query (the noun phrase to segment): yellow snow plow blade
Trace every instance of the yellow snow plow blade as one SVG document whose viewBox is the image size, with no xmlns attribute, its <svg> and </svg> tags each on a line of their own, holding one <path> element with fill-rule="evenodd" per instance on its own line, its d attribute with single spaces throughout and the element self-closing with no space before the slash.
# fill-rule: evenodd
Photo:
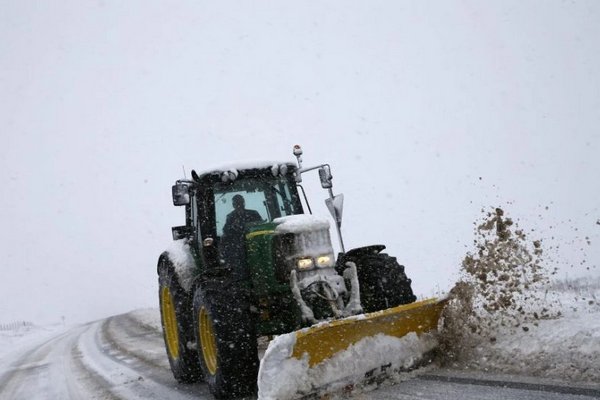
<svg viewBox="0 0 600 400">
<path fill-rule="evenodd" d="M 419 334 L 437 329 L 439 317 L 447 299 L 437 299 L 433 298 L 355 317 L 351 317 L 313 326 L 296 332 L 296 339 L 292 354 L 294 358 L 301 359 L 304 354 L 308 355 L 309 366 L 312 367 L 330 358 L 337 353 L 367 337 L 383 334 L 400 338 L 412 332 Z"/>
</svg>

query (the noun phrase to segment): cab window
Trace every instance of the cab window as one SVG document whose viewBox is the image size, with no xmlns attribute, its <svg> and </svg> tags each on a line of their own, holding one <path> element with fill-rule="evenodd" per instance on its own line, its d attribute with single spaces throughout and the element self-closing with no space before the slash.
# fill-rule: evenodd
<svg viewBox="0 0 600 400">
<path fill-rule="evenodd" d="M 233 183 L 221 184 L 216 184 L 214 190 L 214 197 L 216 224 L 217 234 L 220 238 L 223 234 L 223 230 L 227 217 L 233 210 L 232 198 L 236 195 L 241 195 L 245 201 L 245 208 L 249 210 L 254 210 L 259 213 L 264 222 L 269 222 L 276 218 L 294 214 L 294 209 L 288 181 L 282 178 L 265 179 L 253 178 L 241 179 Z"/>
</svg>

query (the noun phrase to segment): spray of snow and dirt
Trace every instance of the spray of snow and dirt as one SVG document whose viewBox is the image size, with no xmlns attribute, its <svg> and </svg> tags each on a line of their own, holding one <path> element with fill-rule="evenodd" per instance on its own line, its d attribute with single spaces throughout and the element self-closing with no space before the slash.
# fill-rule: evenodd
<svg viewBox="0 0 600 400">
<path fill-rule="evenodd" d="M 444 313 L 443 328 L 440 333 L 440 364 L 456 368 L 498 371 L 581 381 L 600 381 L 600 371 L 597 366 L 600 355 L 600 308 L 596 297 L 600 290 L 600 279 L 583 293 L 558 285 L 551 280 L 557 269 L 548 269 L 549 261 L 545 259 L 541 240 L 529 237 L 499 207 L 489 212 L 476 229 L 476 252 L 467 254 L 462 264 L 461 278 L 450 292 L 451 300 Z"/>
</svg>

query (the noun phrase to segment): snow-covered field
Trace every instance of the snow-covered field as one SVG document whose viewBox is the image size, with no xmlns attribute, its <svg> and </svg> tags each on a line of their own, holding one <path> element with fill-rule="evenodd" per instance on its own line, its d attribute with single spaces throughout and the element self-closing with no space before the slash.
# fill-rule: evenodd
<svg viewBox="0 0 600 400">
<path fill-rule="evenodd" d="M 67 328 L 60 326 L 46 327 L 20 326 L 0 331 L 0 399 L 35 399 L 92 397 L 109 398 L 156 398 L 160 395 L 175 398 L 211 398 L 204 384 L 181 387 L 177 385 L 170 374 L 160 331 L 160 317 L 157 309 L 145 309 L 82 326 Z M 355 386 L 352 394 L 337 392 L 338 397 L 354 396 L 360 398 L 413 398 L 400 396 L 410 379 L 425 373 L 458 376 L 469 372 L 519 375 L 525 379 L 591 388 L 600 393 L 600 303 L 600 279 L 589 279 L 554 283 L 547 293 L 555 295 L 561 316 L 550 319 L 541 319 L 533 323 L 496 331 L 493 338 L 480 341 L 473 351 L 451 360 L 441 356 L 424 369 L 409 373 L 396 372 L 383 382 Z M 281 399 L 292 397 L 298 392 L 310 393 L 310 386 L 334 375 L 329 368 L 341 367 L 349 373 L 333 376 L 338 380 L 364 368 L 370 369 L 382 354 L 396 356 L 399 364 L 407 353 L 415 360 L 431 346 L 431 337 L 420 342 L 413 336 L 404 341 L 395 342 L 389 338 L 374 338 L 359 344 L 317 371 L 304 376 L 302 366 L 287 365 L 279 378 L 271 376 L 263 383 L 262 398 Z M 384 343 L 388 351 L 376 353 L 374 349 Z M 299 374 L 295 379 L 281 380 Z M 344 386 L 342 380 L 337 387 Z"/>
</svg>

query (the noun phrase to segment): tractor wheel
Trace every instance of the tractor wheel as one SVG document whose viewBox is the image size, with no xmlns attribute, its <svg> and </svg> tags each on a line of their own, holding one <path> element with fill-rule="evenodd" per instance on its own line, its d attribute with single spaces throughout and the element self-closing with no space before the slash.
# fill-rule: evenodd
<svg viewBox="0 0 600 400">
<path fill-rule="evenodd" d="M 186 293 L 180 285 L 175 274 L 174 268 L 168 258 L 163 256 L 159 261 L 159 296 L 161 319 L 166 350 L 173 375 L 179 383 L 191 383 L 201 381 L 202 373 L 198 361 L 196 351 L 188 348 L 187 344 L 194 341 L 193 318 L 193 312 L 191 296 Z"/>
<path fill-rule="evenodd" d="M 213 396 L 218 399 L 223 399 L 247 396 L 256 393 L 258 368 L 259 363 L 257 349 L 257 341 L 254 323 L 249 308 L 249 302 L 245 293 L 230 287 L 210 290 L 201 287 L 196 290 L 194 300 L 195 329 L 200 361 L 205 379 Z"/>
<path fill-rule="evenodd" d="M 363 255 L 355 261 L 357 267 L 357 271 L 361 296 L 361 303 L 365 312 L 372 312 L 414 302 L 416 298 L 413 293 L 411 286 L 411 281 L 406 275 L 404 271 L 404 266 L 400 265 L 395 258 L 384 253 Z"/>
</svg>

